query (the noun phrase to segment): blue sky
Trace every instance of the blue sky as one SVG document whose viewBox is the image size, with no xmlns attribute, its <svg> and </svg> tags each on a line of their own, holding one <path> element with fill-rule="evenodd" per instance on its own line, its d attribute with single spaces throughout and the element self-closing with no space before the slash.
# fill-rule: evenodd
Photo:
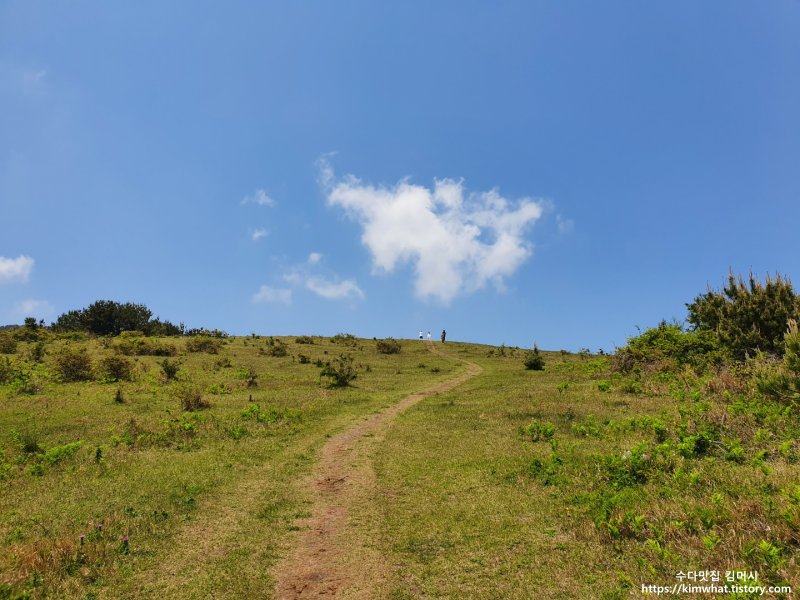
<svg viewBox="0 0 800 600">
<path fill-rule="evenodd" d="M 29 313 L 48 320 L 98 299 L 143 302 L 162 318 L 236 332 L 413 337 L 419 329 L 447 330 L 453 339 L 558 349 L 613 348 L 641 327 L 685 315 L 684 304 L 710 285 L 719 286 L 729 270 L 799 274 L 796 228 L 800 217 L 800 2 L 793 0 L 746 1 L 590 2 L 120 2 L 49 3 L 24 0 L 0 2 L 0 322 L 19 322 Z"/>
</svg>

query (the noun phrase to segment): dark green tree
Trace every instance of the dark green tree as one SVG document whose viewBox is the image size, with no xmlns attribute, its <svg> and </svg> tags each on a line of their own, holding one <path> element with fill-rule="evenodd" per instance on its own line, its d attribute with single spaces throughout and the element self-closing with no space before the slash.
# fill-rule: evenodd
<svg viewBox="0 0 800 600">
<path fill-rule="evenodd" d="M 751 273 L 747 281 L 730 273 L 726 284 L 721 291 L 709 290 L 687 305 L 689 313 L 688 322 L 698 331 L 711 331 L 717 335 L 720 345 L 736 358 L 740 359 L 759 351 L 782 355 L 784 347 L 783 339 L 789 320 L 800 318 L 800 298 L 795 294 L 790 280 L 778 274 L 773 278 L 768 275 L 764 284 Z"/>
<path fill-rule="evenodd" d="M 148 328 L 152 313 L 144 304 L 122 303 L 106 300 L 100 300 L 81 310 L 73 310 L 59 316 L 53 327 L 56 331 L 84 331 L 98 335 L 118 335 L 123 331 L 129 331 L 133 330 L 144 331 Z"/>
</svg>

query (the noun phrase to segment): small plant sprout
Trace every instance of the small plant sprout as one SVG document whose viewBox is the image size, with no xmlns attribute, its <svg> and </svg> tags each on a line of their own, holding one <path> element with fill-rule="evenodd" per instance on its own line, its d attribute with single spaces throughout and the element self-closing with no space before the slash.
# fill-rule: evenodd
<svg viewBox="0 0 800 600">
<path fill-rule="evenodd" d="M 129 554 L 130 550 L 129 544 L 129 540 L 128 536 L 124 536 L 121 540 L 120 551 L 121 553 L 126 555 Z"/>
</svg>

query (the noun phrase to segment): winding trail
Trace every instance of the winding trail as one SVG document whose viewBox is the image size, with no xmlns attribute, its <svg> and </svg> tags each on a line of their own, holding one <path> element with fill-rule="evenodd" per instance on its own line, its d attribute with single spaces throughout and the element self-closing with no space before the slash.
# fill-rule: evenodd
<svg viewBox="0 0 800 600">
<path fill-rule="evenodd" d="M 374 454 L 396 416 L 429 396 L 449 391 L 480 373 L 478 364 L 441 354 L 430 340 L 427 350 L 453 360 L 459 360 L 468 365 L 466 371 L 451 379 L 407 396 L 397 403 L 331 438 L 320 450 L 319 461 L 311 480 L 307 484 L 311 489 L 313 501 L 311 516 L 299 523 L 303 529 L 291 554 L 277 567 L 275 596 L 279 600 L 334 597 L 371 599 L 386 596 L 381 591 L 390 570 L 378 548 L 354 534 L 360 519 L 367 519 L 377 494 L 377 481 L 373 463 Z"/>
</svg>

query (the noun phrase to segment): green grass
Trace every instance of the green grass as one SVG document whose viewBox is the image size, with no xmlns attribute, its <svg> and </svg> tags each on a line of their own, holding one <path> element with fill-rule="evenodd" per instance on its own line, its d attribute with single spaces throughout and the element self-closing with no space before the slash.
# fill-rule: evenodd
<svg viewBox="0 0 800 600">
<path fill-rule="evenodd" d="M 726 373 L 699 376 L 689 371 L 621 376 L 610 371 L 607 358 L 544 352 L 545 371 L 525 370 L 522 350 L 447 342 L 437 357 L 417 341 L 403 342 L 400 354 L 379 354 L 373 341 L 340 336 L 334 339 L 238 338 L 227 341 L 216 354 L 186 351 L 185 340 L 173 340 L 181 367 L 175 382 L 168 382 L 156 356 L 132 356 L 133 381 L 58 383 L 53 366 L 61 345 L 86 346 L 95 364 L 115 351 L 100 340 L 49 339 L 42 364 L 26 359 L 32 343 L 19 343 L 10 363 L 25 375 L 8 377 L 0 392 L 0 598 L 140 598 L 273 597 L 273 567 L 289 550 L 298 519 L 311 511 L 305 482 L 319 449 L 331 435 L 417 391 L 464 370 L 466 359 L 480 364 L 484 371 L 453 391 L 428 397 L 396 418 L 374 457 L 379 488 L 376 503 L 352 518 L 351 542 L 378 546 L 394 569 L 388 575 L 392 598 L 620 598 L 639 595 L 641 584 L 672 585 L 679 570 L 758 570 L 760 583 L 798 583 L 797 549 L 800 544 L 800 421 L 795 407 L 774 403 Z M 315 362 L 332 360 L 346 351 L 359 374 L 350 387 L 330 388 Z M 182 411 L 175 391 L 193 385 L 211 407 L 191 412 Z"/>
<path fill-rule="evenodd" d="M 297 484 L 313 465 L 314 452 L 329 435 L 360 417 L 396 402 L 407 393 L 450 375 L 459 367 L 425 351 L 420 343 L 404 342 L 402 353 L 389 356 L 377 353 L 374 340 L 357 340 L 355 345 L 334 344 L 329 340 L 314 337 L 314 344 L 295 344 L 294 338 L 283 338 L 290 353 L 284 357 L 270 357 L 266 339 L 239 338 L 228 341 L 218 354 L 186 353 L 181 340 L 170 341 L 178 346 L 181 365 L 176 382 L 169 383 L 158 364 L 162 357 L 136 356 L 133 381 L 117 383 L 58 383 L 53 360 L 64 340 L 49 341 L 44 364 L 32 366 L 40 392 L 20 395 L 7 383 L 0 396 L 0 598 L 18 596 L 65 598 L 147 596 L 170 585 L 169 562 L 175 560 L 171 551 L 179 533 L 194 523 L 220 518 L 217 499 L 229 496 L 258 483 L 249 506 L 235 506 L 238 513 L 230 524 L 229 539 L 217 536 L 229 549 L 209 562 L 213 569 L 184 589 L 171 591 L 169 597 L 203 597 L 223 591 L 232 597 L 269 596 L 273 584 L 269 568 L 277 559 L 296 516 L 309 508 Z M 331 389 L 320 378 L 316 360 L 327 361 L 343 352 L 352 353 L 359 375 L 350 387 Z M 184 413 L 172 390 L 186 381 L 200 389 L 211 408 Z M 113 352 L 98 341 L 70 342 L 89 349 L 94 361 Z M 249 370 L 258 373 L 258 387 L 246 387 Z M 155 577 L 128 577 L 138 573 L 161 573 L 162 582 Z M 19 344 L 15 361 L 22 362 L 26 344 Z M 293 357 L 301 352 L 312 360 L 302 365 Z M 24 452 L 23 439 L 41 450 Z M 192 565 L 174 564 L 176 570 L 192 570 Z M 122 390 L 123 403 L 114 402 L 117 390 Z M 129 537 L 128 550 L 122 549 L 122 537 Z"/>
<path fill-rule="evenodd" d="M 639 594 L 641 584 L 672 585 L 679 570 L 758 570 L 761 583 L 798 582 L 797 548 L 800 541 L 799 468 L 793 456 L 778 449 L 796 444 L 797 418 L 764 419 L 766 428 L 759 437 L 752 414 L 738 415 L 729 400 L 712 397 L 702 386 L 702 400 L 695 394 L 670 394 L 667 383 L 648 394 L 623 393 L 631 384 L 608 374 L 604 360 L 544 353 L 547 364 L 544 372 L 524 371 L 520 354 L 502 357 L 474 346 L 466 350 L 484 368 L 483 374 L 448 394 L 428 399 L 399 417 L 382 446 L 377 461 L 381 494 L 381 538 L 390 563 L 396 565 L 393 584 L 395 598 L 620 598 Z M 714 422 L 721 423 L 711 448 L 702 455 L 685 451 L 693 430 Z M 743 460 L 736 460 L 720 440 L 733 431 L 751 431 L 750 439 L 743 442 Z M 681 442 L 681 423 L 689 427 Z"/>
</svg>

